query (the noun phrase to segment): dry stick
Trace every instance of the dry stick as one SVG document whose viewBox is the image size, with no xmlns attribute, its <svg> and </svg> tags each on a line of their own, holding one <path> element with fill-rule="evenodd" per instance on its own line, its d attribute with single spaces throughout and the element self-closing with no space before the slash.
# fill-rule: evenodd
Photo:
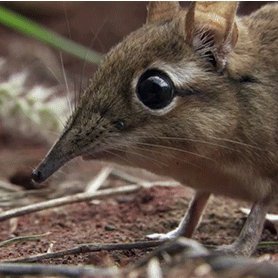
<svg viewBox="0 0 278 278">
<path fill-rule="evenodd" d="M 74 203 L 93 200 L 94 199 L 99 199 L 103 197 L 111 196 L 120 194 L 125 193 L 132 193 L 137 191 L 143 187 L 150 187 L 158 185 L 167 186 L 175 186 L 178 184 L 174 181 L 160 181 L 156 182 L 147 182 L 143 185 L 130 185 L 119 187 L 114 189 L 110 189 L 100 190 L 96 192 L 87 192 L 65 197 L 59 198 L 41 202 L 26 206 L 5 211 L 0 214 L 0 222 L 11 218 L 16 217 L 35 212 L 47 209 L 61 206 Z"/>
<path fill-rule="evenodd" d="M 111 175 L 113 175 L 122 179 L 128 182 L 138 184 L 143 186 L 144 187 L 162 186 L 176 186 L 181 185 L 179 182 L 172 180 L 149 181 L 129 174 L 125 172 L 118 169 L 113 169 L 111 173 Z"/>
<path fill-rule="evenodd" d="M 159 247 L 153 251 L 147 256 L 137 262 L 130 267 L 123 270 L 124 278 L 131 271 L 135 270 L 144 266 L 148 265 L 153 258 L 160 259 L 165 252 L 170 256 L 177 254 L 181 254 L 185 263 L 188 260 L 194 260 L 199 259 L 210 265 L 214 272 L 218 272 L 223 274 L 223 271 L 235 271 L 233 277 L 249 277 L 248 275 L 257 277 L 268 278 L 274 278 L 278 277 L 278 266 L 277 264 L 265 261 L 266 262 L 259 262 L 254 258 L 237 257 L 227 256 L 223 256 L 223 254 L 218 254 L 214 252 L 210 252 L 204 248 L 201 244 L 194 240 L 185 238 L 180 238 L 176 240 L 169 241 Z"/>
<path fill-rule="evenodd" d="M 131 183 L 139 184 L 147 182 L 145 179 L 134 176 L 123 171 L 119 169 L 113 169 L 111 173 L 111 175 L 113 175 L 119 178 L 121 178 L 121 179 Z"/>
<path fill-rule="evenodd" d="M 47 209 L 61 206 L 74 203 L 88 201 L 93 199 L 97 199 L 110 196 L 126 193 L 132 193 L 137 191 L 142 187 L 138 185 L 127 185 L 129 186 L 124 186 L 113 189 L 100 190 L 96 192 L 91 193 L 89 192 L 81 193 L 74 195 L 50 200 L 41 202 L 26 206 L 5 211 L 0 214 L 0 222 L 11 218 L 20 216 Z"/>
<path fill-rule="evenodd" d="M 111 174 L 128 182 L 138 184 L 143 186 L 143 187 L 162 186 L 176 186 L 181 185 L 180 183 L 174 180 L 166 180 L 150 181 L 131 175 L 119 169 L 113 169 L 111 173 Z"/>
<path fill-rule="evenodd" d="M 142 249 L 155 247 L 163 243 L 163 241 L 148 241 L 144 242 L 139 242 L 123 244 L 84 244 L 71 249 L 52 253 L 47 253 L 24 258 L 18 258 L 8 262 L 0 262 L 0 274 L 19 274 L 21 272 L 25 274 L 41 274 L 44 269 L 46 274 L 61 275 L 65 275 L 73 277 L 79 277 L 86 274 L 89 275 L 104 275 L 103 271 L 108 273 L 105 275 L 111 275 L 115 278 L 115 269 L 109 269 L 101 270 L 84 267 L 53 266 L 39 265 L 14 264 L 14 262 L 36 262 L 44 259 L 57 258 L 67 255 L 71 255 L 89 252 L 95 252 L 103 250 L 111 251 L 114 250 L 119 250 Z M 239 271 L 241 273 L 263 277 L 277 277 L 278 273 L 278 266 L 274 264 L 267 262 L 258 263 L 255 259 L 241 258 L 243 257 L 237 258 L 210 253 L 206 254 L 201 250 L 197 250 L 193 245 L 195 254 L 190 251 L 186 256 L 187 259 L 193 259 L 200 258 L 209 264 L 215 272 L 229 270 Z M 165 250 L 171 253 L 171 249 L 175 250 L 177 246 L 172 246 L 169 244 L 164 246 Z M 126 274 L 145 264 L 136 264 L 126 272 Z M 153 258 L 160 255 L 156 251 L 147 260 L 143 260 L 147 263 Z M 159 250 L 163 252 L 163 248 Z M 50 271 L 52 267 L 53 272 Z"/>
<path fill-rule="evenodd" d="M 116 277 L 114 276 L 120 272 L 117 269 L 111 268 L 104 269 L 85 266 L 79 266 L 57 265 L 31 264 L 20 264 L 0 263 L 0 276 L 7 275 L 19 276 L 26 275 L 33 275 L 36 277 L 39 275 L 43 275 L 45 278 L 45 275 L 69 277 L 112 277 Z"/>
<path fill-rule="evenodd" d="M 131 265 L 130 269 L 135 269 L 143 266 L 147 264 L 151 259 L 155 257 L 160 258 L 162 254 L 166 252 L 170 255 L 176 254 L 185 250 L 186 250 L 188 254 L 186 255 L 191 256 L 196 256 L 196 257 L 205 255 L 209 254 L 209 251 L 201 244 L 197 241 L 192 239 L 186 238 L 181 237 L 181 238 L 164 241 L 165 244 L 162 245 L 154 250 L 146 256 L 139 260 L 132 266 Z"/>
<path fill-rule="evenodd" d="M 2 241 L 0 243 L 0 248 L 6 246 L 19 242 L 32 241 L 38 240 L 45 236 L 52 234 L 49 232 L 46 233 L 37 235 L 21 236 L 16 237 Z"/>
<path fill-rule="evenodd" d="M 180 185 L 180 183 L 175 181 L 169 180 L 167 181 L 162 181 L 146 182 L 141 184 L 142 186 L 147 188 L 155 186 L 160 186 L 175 187 L 179 185 Z"/>
<path fill-rule="evenodd" d="M 71 255 L 92 252 L 96 252 L 106 250 L 106 251 L 119 250 L 143 249 L 145 249 L 155 247 L 161 244 L 166 241 L 157 240 L 159 241 L 144 241 L 131 243 L 99 244 L 83 244 L 70 249 L 49 253 L 40 254 L 28 257 L 27 257 L 12 259 L 8 261 L 3 261 L 6 262 L 23 262 L 25 263 L 36 262 L 40 261 L 44 259 L 48 259 L 59 258 L 67 255 Z"/>
<path fill-rule="evenodd" d="M 39 264 L 30 264 L 8 263 L 0 263 L 0 276 L 7 275 L 19 276 L 26 275 L 33 275 L 36 277 L 39 275 L 50 275 L 72 277 L 126 277 L 131 271 L 125 272 L 120 271 L 116 268 L 111 268 L 103 269 L 86 266 L 51 265 Z M 278 267 L 276 264 L 268 262 L 258 262 L 254 259 L 240 257 L 238 258 L 211 254 L 213 255 L 194 257 L 194 259 L 200 259 L 209 264 L 213 270 L 223 276 L 223 271 L 229 271 L 228 274 L 233 274 L 232 277 L 245 277 L 249 276 L 273 278 L 278 277 Z M 193 259 L 189 257 L 187 259 Z M 120 275 L 122 276 L 115 276 Z"/>
<path fill-rule="evenodd" d="M 113 168 L 109 166 L 104 168 L 103 168 L 93 180 L 89 182 L 85 190 L 85 192 L 91 192 L 89 193 L 96 192 L 99 188 L 104 182 L 108 177 L 112 171 L 113 169 Z"/>
</svg>

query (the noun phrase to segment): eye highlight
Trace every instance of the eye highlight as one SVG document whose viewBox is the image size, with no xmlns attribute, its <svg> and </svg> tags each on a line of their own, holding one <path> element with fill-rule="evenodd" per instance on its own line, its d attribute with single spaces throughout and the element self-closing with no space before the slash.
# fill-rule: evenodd
<svg viewBox="0 0 278 278">
<path fill-rule="evenodd" d="M 136 93 L 139 99 L 143 104 L 149 108 L 154 110 L 161 109 L 169 105 L 172 101 L 174 97 L 175 88 L 173 83 L 169 76 L 163 72 L 155 69 L 151 69 L 146 71 L 140 78 L 137 84 Z"/>
</svg>

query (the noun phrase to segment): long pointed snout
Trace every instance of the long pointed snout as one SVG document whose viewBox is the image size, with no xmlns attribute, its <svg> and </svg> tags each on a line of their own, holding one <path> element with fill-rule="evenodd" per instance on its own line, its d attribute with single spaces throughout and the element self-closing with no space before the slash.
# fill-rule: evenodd
<svg viewBox="0 0 278 278">
<path fill-rule="evenodd" d="M 33 181 L 37 183 L 42 183 L 67 162 L 69 159 L 67 160 L 63 158 L 61 158 L 53 157 L 53 155 L 51 151 L 42 161 L 32 172 L 32 174 L 31 176 Z"/>
<path fill-rule="evenodd" d="M 51 176 L 51 175 L 64 165 L 67 162 L 78 155 L 78 154 L 71 149 L 65 141 L 68 141 L 64 139 L 66 138 L 60 138 L 53 146 L 42 161 L 41 162 L 33 171 L 31 176 L 33 181 L 37 183 L 41 183 Z"/>
</svg>

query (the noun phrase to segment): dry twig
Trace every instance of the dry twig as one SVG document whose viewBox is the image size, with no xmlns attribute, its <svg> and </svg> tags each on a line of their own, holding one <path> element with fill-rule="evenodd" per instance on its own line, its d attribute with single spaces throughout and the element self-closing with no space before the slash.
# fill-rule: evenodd
<svg viewBox="0 0 278 278">
<path fill-rule="evenodd" d="M 103 168 L 94 179 L 90 182 L 88 184 L 85 190 L 85 192 L 91 192 L 89 193 L 96 192 L 99 188 L 102 184 L 103 184 L 110 174 L 112 172 L 113 168 L 109 166 L 108 166 L 104 168 Z"/>
<path fill-rule="evenodd" d="M 41 202 L 26 206 L 5 211 L 0 214 L 0 222 L 11 218 L 20 216 L 39 211 L 52 208 L 75 203 L 87 201 L 120 194 L 132 193 L 137 191 L 142 187 L 138 185 L 130 185 L 128 186 L 124 186 L 112 189 L 106 189 L 91 193 L 90 192 L 80 193 L 75 195 L 63 197 L 46 201 Z"/>
<path fill-rule="evenodd" d="M 227 256 L 217 253 L 207 251 L 202 245 L 195 241 L 183 238 L 179 238 L 179 239 L 167 242 L 156 249 L 147 256 L 123 272 L 127 274 L 132 271 L 147 266 L 152 259 L 152 258 L 163 259 L 166 252 L 171 257 L 170 268 L 176 267 L 174 265 L 184 264 L 190 260 L 195 261 L 199 261 L 208 264 L 212 270 L 220 274 L 220 277 L 226 277 L 227 272 L 233 275 L 227 277 L 249 277 L 274 278 L 278 277 L 278 265 L 266 261 L 260 262 L 254 258 L 236 257 Z"/>
<path fill-rule="evenodd" d="M 12 259 L 8 261 L 3 261 L 6 262 L 18 262 L 23 263 L 37 262 L 45 259 L 49 259 L 58 258 L 68 255 L 72 255 L 93 252 L 104 251 L 121 250 L 142 249 L 146 249 L 155 247 L 163 243 L 163 241 L 142 241 L 140 242 L 129 243 L 95 244 L 84 244 L 74 247 L 73 248 L 55 252 L 49 253 L 40 254 L 28 257 L 27 257 Z"/>
<path fill-rule="evenodd" d="M 146 182 L 146 180 L 142 178 L 137 177 L 129 174 L 119 169 L 115 169 L 115 167 L 110 174 L 121 179 L 130 183 L 141 184 L 145 182 Z"/>
<path fill-rule="evenodd" d="M 39 275 L 45 276 L 48 275 L 54 276 L 77 277 L 115 277 L 119 272 L 119 270 L 115 268 L 108 268 L 104 269 L 91 267 L 87 266 L 79 266 L 57 265 L 31 264 L 20 264 L 0 263 L 0 276 L 3 277 L 3 275 L 21 276 L 26 275 L 32 275 L 36 277 Z"/>
<path fill-rule="evenodd" d="M 3 247 L 19 242 L 32 241 L 40 239 L 42 237 L 46 236 L 50 234 L 50 232 L 48 232 L 46 233 L 37 235 L 21 236 L 16 237 L 2 241 L 0 243 L 0 248 Z"/>
<path fill-rule="evenodd" d="M 11 218 L 20 216 L 39 211 L 57 207 L 69 204 L 93 200 L 120 194 L 132 193 L 137 191 L 143 187 L 150 187 L 159 185 L 168 186 L 172 186 L 177 184 L 175 182 L 165 181 L 158 181 L 154 182 L 146 182 L 142 185 L 132 185 L 122 186 L 117 188 L 100 190 L 95 192 L 86 192 L 64 197 L 59 198 L 45 201 L 9 210 L 0 213 L 0 222 Z M 103 181 L 103 177 L 99 179 L 94 180 L 99 184 L 99 180 Z"/>
<path fill-rule="evenodd" d="M 29 264 L 18 264 L 18 262 L 36 262 L 45 259 L 56 258 L 64 256 L 89 252 L 95 252 L 103 250 L 118 250 L 145 249 L 155 247 L 161 244 L 161 241 L 151 241 L 122 244 L 84 244 L 71 249 L 66 250 L 53 253 L 49 253 L 37 255 L 31 257 L 14 259 L 8 263 L 4 262 L 0 263 L 0 274 L 13 275 L 20 275 L 24 274 L 33 275 L 65 275 L 71 277 L 78 277 L 82 276 L 91 277 L 134 277 L 131 273 L 136 273 L 140 268 L 148 266 L 147 272 L 150 278 L 163 273 L 164 268 L 160 268 L 159 259 L 164 257 L 163 254 L 168 253 L 172 258 L 170 265 L 171 268 L 191 260 L 196 260 L 208 264 L 212 270 L 221 275 L 220 277 L 226 277 L 225 274 L 233 274 L 228 277 L 245 277 L 249 275 L 257 277 L 268 278 L 276 278 L 278 274 L 278 266 L 268 262 L 259 262 L 255 259 L 239 257 L 238 258 L 226 256 L 219 254 L 210 253 L 197 242 L 193 240 L 183 239 L 168 242 L 157 249 L 139 263 L 130 268 L 121 271 L 112 268 L 102 269 L 98 269 L 85 266 L 83 267 L 45 265 L 37 264 L 27 265 Z M 181 254 L 177 257 L 175 256 Z"/>
<path fill-rule="evenodd" d="M 113 169 L 111 173 L 111 175 L 113 175 L 122 179 L 128 182 L 138 184 L 144 187 L 161 186 L 176 186 L 180 185 L 180 183 L 176 181 L 172 180 L 153 181 L 149 181 L 135 176 L 129 174 L 125 172 L 118 169 Z"/>
</svg>

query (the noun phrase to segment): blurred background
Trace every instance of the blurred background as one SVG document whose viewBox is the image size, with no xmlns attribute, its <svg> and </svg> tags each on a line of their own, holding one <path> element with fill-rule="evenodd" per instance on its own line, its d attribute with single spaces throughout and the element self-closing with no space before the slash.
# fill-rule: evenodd
<svg viewBox="0 0 278 278">
<path fill-rule="evenodd" d="M 31 2 L 2 2 L 3 5 L 47 27 L 52 30 L 81 44 L 102 53 L 106 53 L 112 46 L 121 41 L 123 37 L 144 24 L 146 16 L 146 8 L 147 2 L 116 1 L 98 2 L 37 2 Z M 0 25 L 1 46 L 0 49 L 0 54 L 6 54 L 13 51 L 9 48 L 17 39 L 20 45 L 32 41 Z M 243 15 L 248 14 L 268 2 L 256 1 L 240 2 L 239 14 Z M 67 70 L 76 74 L 80 74 L 80 69 L 82 66 L 82 62 L 65 54 L 64 61 L 64 65 Z M 90 65 L 88 65 L 86 73 L 92 74 Z M 181 2 L 181 6 L 188 6 L 189 1 Z"/>
</svg>

